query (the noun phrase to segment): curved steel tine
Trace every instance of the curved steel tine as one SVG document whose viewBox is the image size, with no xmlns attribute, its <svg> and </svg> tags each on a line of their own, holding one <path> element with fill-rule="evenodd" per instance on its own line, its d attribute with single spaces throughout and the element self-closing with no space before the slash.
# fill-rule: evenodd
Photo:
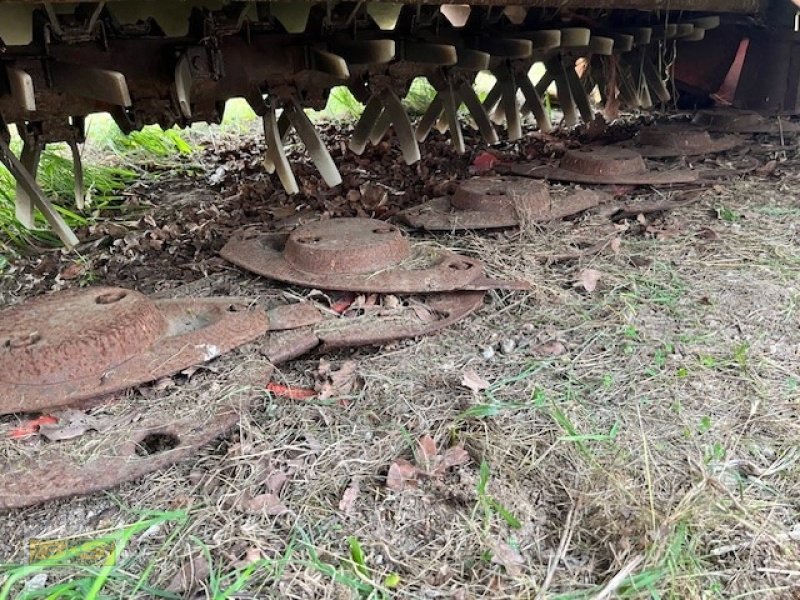
<svg viewBox="0 0 800 600">
<path fill-rule="evenodd" d="M 83 210 L 85 207 L 85 197 L 84 174 L 81 156 L 80 153 L 77 142 L 71 140 L 68 144 L 70 149 L 73 161 L 74 179 L 74 190 L 76 206 L 79 210 Z"/>
<path fill-rule="evenodd" d="M 291 105 L 285 109 L 284 114 L 288 114 L 288 118 L 294 127 L 298 135 L 303 142 L 311 158 L 328 186 L 333 187 L 342 183 L 342 178 L 336 166 L 318 132 L 296 99 L 293 99 Z"/>
<path fill-rule="evenodd" d="M 502 95 L 502 103 L 505 115 L 509 141 L 513 141 L 522 137 L 522 133 L 520 115 L 516 99 L 517 87 L 513 73 L 506 67 L 496 70 L 498 81 L 501 85 Z"/>
<path fill-rule="evenodd" d="M 499 82 L 495 82 L 495 84 L 490 91 L 489 91 L 482 104 L 483 107 L 487 113 L 491 113 L 497 106 L 501 99 L 502 95 L 502 90 Z"/>
<path fill-rule="evenodd" d="M 377 96 L 372 96 L 368 101 L 360 118 L 355 127 L 349 144 L 348 145 L 351 151 L 358 155 L 362 154 L 376 122 L 384 110 L 382 100 Z"/>
<path fill-rule="evenodd" d="M 17 177 L 15 201 L 16 208 L 15 209 L 16 218 L 26 229 L 32 229 L 35 225 L 33 200 L 21 183 L 20 179 Z M 25 139 L 19 160 L 21 165 L 29 172 L 35 181 L 42 151 L 43 145 L 41 141 L 34 137 Z"/>
<path fill-rule="evenodd" d="M 409 118 L 400 100 L 394 92 L 390 90 L 385 90 L 382 96 L 386 112 L 388 112 L 396 134 L 399 140 L 405 162 L 410 165 L 420 160 L 421 157 L 418 144 L 414 135 L 413 127 Z"/>
<path fill-rule="evenodd" d="M 288 114 L 286 110 L 283 110 L 278 120 L 278 130 L 281 142 L 282 145 L 291 128 L 291 122 Z M 271 159 L 266 154 L 262 161 L 263 166 L 268 174 L 271 174 L 275 172 L 275 166 Z"/>
<path fill-rule="evenodd" d="M 452 140 L 453 146 L 457 153 L 462 154 L 465 152 L 465 147 L 463 135 L 459 121 L 457 111 L 460 101 L 457 101 L 453 88 L 452 83 L 448 81 L 446 88 L 441 93 L 444 114 L 448 124 Z"/>
<path fill-rule="evenodd" d="M 491 145 L 499 143 L 499 139 L 486 110 L 480 101 L 473 87 L 468 82 L 463 82 L 457 90 L 457 94 L 468 110 L 486 143 Z"/>
<path fill-rule="evenodd" d="M 437 92 L 416 127 L 415 135 L 418 142 L 422 142 L 426 139 L 435 123 L 437 121 L 443 110 L 443 106 L 440 92 Z"/>
<path fill-rule="evenodd" d="M 594 116 L 589 99 L 588 95 L 582 85 L 575 69 L 575 64 L 569 60 L 564 64 L 564 71 L 569 89 L 573 100 L 577 107 L 583 121 L 587 123 L 591 122 Z"/>
<path fill-rule="evenodd" d="M 535 87 L 526 73 L 520 77 L 519 86 L 525 98 L 525 103 L 521 112 L 525 113 L 529 111 L 533 113 L 540 131 L 547 133 L 552 132 L 552 124 L 548 114 Z"/>
<path fill-rule="evenodd" d="M 392 124 L 389 113 L 384 109 L 383 111 L 376 121 L 370 134 L 369 140 L 372 145 L 376 145 L 381 141 L 388 131 Z"/>
<path fill-rule="evenodd" d="M 48 200 L 30 172 L 12 152 L 2 135 L 0 135 L 0 161 L 6 166 L 21 188 L 39 210 L 67 248 L 71 249 L 78 244 L 78 238 Z"/>
<path fill-rule="evenodd" d="M 551 74 L 555 82 L 560 106 L 564 115 L 564 125 L 568 127 L 573 127 L 578 124 L 577 110 L 571 94 L 563 64 L 559 56 L 555 56 L 547 62 L 547 69 Z"/>
<path fill-rule="evenodd" d="M 553 74 L 547 69 L 543 75 L 537 83 L 534 88 L 538 96 L 541 97 L 545 95 L 547 90 L 550 86 L 555 80 Z"/>
<path fill-rule="evenodd" d="M 299 192 L 299 188 L 286 156 L 282 141 L 279 132 L 274 104 L 272 102 L 263 117 L 264 127 L 267 147 L 266 148 L 267 156 L 272 163 L 286 192 L 291 195 L 295 194 Z"/>
</svg>

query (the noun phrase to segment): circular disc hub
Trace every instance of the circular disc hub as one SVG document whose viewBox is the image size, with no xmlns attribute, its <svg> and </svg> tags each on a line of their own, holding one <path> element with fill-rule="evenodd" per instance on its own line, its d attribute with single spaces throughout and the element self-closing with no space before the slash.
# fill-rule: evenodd
<svg viewBox="0 0 800 600">
<path fill-rule="evenodd" d="M 566 152 L 560 163 L 560 168 L 585 175 L 610 177 L 642 174 L 647 170 L 644 160 L 641 155 L 633 151 L 621 148 L 609 147 L 601 147 L 597 148 L 585 148 Z"/>
<path fill-rule="evenodd" d="M 461 184 L 450 200 L 450 204 L 455 210 L 486 211 L 486 212 L 508 210 L 514 211 L 519 205 L 531 205 L 549 201 L 549 192 L 545 183 L 518 178 L 499 177 L 497 178 L 482 178 L 468 180 Z"/>
<path fill-rule="evenodd" d="M 102 377 L 103 373 L 147 349 L 166 331 L 167 323 L 163 315 L 151 301 L 138 292 L 117 288 L 100 287 L 32 299 L 0 312 L 0 380 L 8 383 L 38 385 L 59 383 L 83 377 Z"/>
<path fill-rule="evenodd" d="M 334 219 L 312 223 L 298 228 L 290 234 L 286 242 L 284 253 L 286 260 L 298 269 L 309 273 L 348 274 L 370 273 L 395 266 L 410 256 L 411 251 L 408 241 L 397 227 L 378 220 L 362 218 L 353 219 Z"/>
<path fill-rule="evenodd" d="M 713 145 L 711 137 L 706 131 L 686 129 L 677 129 L 652 127 L 650 128 L 642 129 L 637 136 L 637 143 L 644 146 L 651 146 L 677 150 L 700 150 L 711 147 Z"/>
</svg>

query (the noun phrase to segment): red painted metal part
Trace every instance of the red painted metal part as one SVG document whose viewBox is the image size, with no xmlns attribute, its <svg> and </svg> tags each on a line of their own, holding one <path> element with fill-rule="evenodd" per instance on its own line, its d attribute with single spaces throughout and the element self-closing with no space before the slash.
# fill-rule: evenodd
<svg viewBox="0 0 800 600">
<path fill-rule="evenodd" d="M 219 298 L 152 301 L 135 291 L 118 288 L 95 287 L 82 290 L 61 292 L 26 301 L 0 313 L 0 414 L 38 411 L 120 391 L 174 373 L 194 364 L 202 363 L 264 334 L 267 329 L 266 315 L 261 310 L 238 310 L 242 303 L 236 298 Z"/>
</svg>

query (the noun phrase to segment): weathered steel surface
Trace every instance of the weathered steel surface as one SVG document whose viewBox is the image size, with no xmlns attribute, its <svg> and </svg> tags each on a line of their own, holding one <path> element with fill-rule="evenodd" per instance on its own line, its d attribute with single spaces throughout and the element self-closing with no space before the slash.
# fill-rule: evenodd
<svg viewBox="0 0 800 600">
<path fill-rule="evenodd" d="M 66 443 L 54 443 L 27 450 L 24 456 L 17 456 L 0 464 L 0 511 L 40 504 L 49 500 L 91 493 L 111 488 L 194 456 L 201 447 L 231 430 L 238 423 L 239 415 L 230 407 L 225 407 L 209 418 L 178 418 L 158 410 L 147 416 L 136 430 L 122 434 L 116 431 L 96 435 L 97 439 L 92 458 L 83 464 L 71 457 Z"/>
<path fill-rule="evenodd" d="M 730 133 L 740 133 L 795 134 L 800 132 L 800 124 L 776 117 L 765 117 L 756 112 L 741 110 L 720 108 L 720 109 L 698 111 L 692 119 L 692 124 L 711 132 Z"/>
<path fill-rule="evenodd" d="M 629 145 L 633 149 L 644 157 L 651 158 L 663 158 L 685 156 L 699 156 L 727 151 L 744 144 L 744 139 L 734 135 L 727 135 L 720 137 L 712 137 L 708 132 L 689 126 L 673 125 L 650 126 L 641 129 Z"/>
<path fill-rule="evenodd" d="M 630 149 L 608 146 L 606 147 L 590 147 L 566 152 L 558 166 L 524 163 L 512 164 L 508 170 L 514 174 L 544 179 L 582 183 L 634 185 L 667 185 L 693 182 L 698 179 L 697 173 L 688 170 L 650 171 L 641 155 Z"/>
<path fill-rule="evenodd" d="M 297 285 L 329 290 L 386 293 L 427 293 L 459 290 L 528 289 L 529 285 L 523 282 L 492 280 L 483 275 L 483 266 L 480 261 L 440 249 L 416 253 L 397 227 L 374 219 L 355 218 L 351 219 L 332 219 L 301 226 L 289 234 L 261 234 L 250 232 L 234 236 L 220 252 L 223 257 L 236 265 L 263 276 Z"/>
<path fill-rule="evenodd" d="M 428 230 L 439 231 L 501 228 L 518 226 L 522 222 L 540 222 L 562 218 L 576 213 L 606 201 L 608 196 L 596 191 L 571 189 L 552 192 L 546 183 L 519 177 L 489 177 L 469 180 L 461 184 L 451 197 L 440 198 L 402 212 L 400 217 L 412 226 Z"/>
<path fill-rule="evenodd" d="M 194 364 L 205 362 L 263 334 L 267 329 L 266 314 L 260 310 L 236 310 L 242 306 L 237 298 L 218 298 L 151 301 L 142 295 L 126 289 L 99 287 L 58 293 L 24 302 L 0 313 L 0 414 L 38 411 L 120 391 L 174 373 Z"/>
<path fill-rule="evenodd" d="M 400 339 L 428 335 L 444 328 L 467 316 L 482 305 L 485 292 L 478 291 L 437 294 L 408 299 L 409 305 L 392 310 L 380 311 L 375 315 L 368 314 L 357 318 L 345 318 L 325 322 L 315 328 L 315 332 L 322 344 L 321 350 L 325 351 L 341 348 L 368 345 L 379 345 Z"/>
</svg>

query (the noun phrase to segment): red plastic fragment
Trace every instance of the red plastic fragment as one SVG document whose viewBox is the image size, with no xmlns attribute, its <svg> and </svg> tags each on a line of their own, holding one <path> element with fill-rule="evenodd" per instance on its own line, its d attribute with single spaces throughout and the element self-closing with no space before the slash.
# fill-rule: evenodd
<svg viewBox="0 0 800 600">
<path fill-rule="evenodd" d="M 499 160 L 497 156 L 489 152 L 483 151 L 473 160 L 473 166 L 478 173 L 491 170 Z"/>
<path fill-rule="evenodd" d="M 266 390 L 278 396 L 294 400 L 304 400 L 314 397 L 318 394 L 313 390 L 307 388 L 295 387 L 282 384 L 275 382 L 269 382 L 266 386 Z"/>
<path fill-rule="evenodd" d="M 8 434 L 11 439 L 20 439 L 34 435 L 38 432 L 41 425 L 53 425 L 58 423 L 58 419 L 49 415 L 43 415 L 38 418 L 26 421 L 20 426 L 11 430 Z"/>
</svg>

